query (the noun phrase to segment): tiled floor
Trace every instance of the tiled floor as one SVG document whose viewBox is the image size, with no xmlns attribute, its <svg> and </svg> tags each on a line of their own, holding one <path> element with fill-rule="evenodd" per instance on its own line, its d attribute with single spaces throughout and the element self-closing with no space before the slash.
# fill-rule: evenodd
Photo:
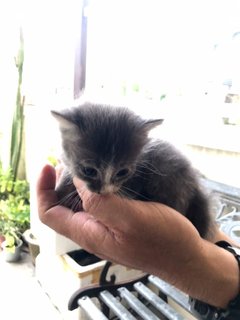
<svg viewBox="0 0 240 320">
<path fill-rule="evenodd" d="M 65 320 L 61 316 L 58 310 L 54 307 L 49 298 L 44 292 L 34 275 L 34 268 L 30 256 L 26 253 L 22 253 L 22 258 L 20 262 L 16 263 L 6 263 L 2 252 L 0 252 L 0 320 L 42 320 L 46 319 L 57 320 Z"/>
</svg>

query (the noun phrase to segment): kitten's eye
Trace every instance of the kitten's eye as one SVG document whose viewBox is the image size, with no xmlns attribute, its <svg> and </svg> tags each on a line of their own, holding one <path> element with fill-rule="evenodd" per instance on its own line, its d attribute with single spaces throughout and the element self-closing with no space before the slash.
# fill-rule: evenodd
<svg viewBox="0 0 240 320">
<path fill-rule="evenodd" d="M 117 172 L 116 176 L 120 178 L 121 177 L 122 177 L 126 176 L 129 172 L 130 171 L 126 168 L 124 169 L 122 169 Z"/>
<path fill-rule="evenodd" d="M 89 167 L 84 167 L 82 168 L 82 172 L 83 172 L 85 176 L 90 177 L 96 177 L 97 175 L 97 170 L 93 168 Z"/>
</svg>

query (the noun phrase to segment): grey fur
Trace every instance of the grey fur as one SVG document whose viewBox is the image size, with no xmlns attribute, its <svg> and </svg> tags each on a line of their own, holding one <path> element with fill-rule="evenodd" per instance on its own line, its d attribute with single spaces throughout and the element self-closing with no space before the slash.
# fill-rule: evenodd
<svg viewBox="0 0 240 320">
<path fill-rule="evenodd" d="M 76 195 L 76 191 L 71 178 L 76 176 L 83 180 L 91 191 L 98 193 L 116 192 L 127 197 L 140 200 L 160 202 L 174 208 L 188 218 L 195 226 L 202 237 L 208 237 L 212 222 L 209 212 L 208 198 L 202 191 L 196 170 L 192 167 L 188 159 L 169 143 L 161 140 L 151 140 L 148 136 L 149 130 L 160 124 L 163 120 L 144 120 L 126 108 L 100 105 L 95 103 L 84 103 L 78 107 L 65 110 L 60 112 L 52 111 L 53 116 L 59 121 L 62 136 L 63 158 L 66 168 L 64 175 L 57 188 L 60 203 L 77 211 L 79 207 L 79 199 Z"/>
</svg>

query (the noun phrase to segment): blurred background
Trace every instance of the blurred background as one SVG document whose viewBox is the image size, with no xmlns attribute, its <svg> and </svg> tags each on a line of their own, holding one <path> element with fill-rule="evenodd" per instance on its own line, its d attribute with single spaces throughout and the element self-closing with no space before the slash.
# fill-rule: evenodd
<svg viewBox="0 0 240 320">
<path fill-rule="evenodd" d="M 240 187 L 240 28 L 240 4 L 238 0 L 157 0 L 60 0 L 43 1 L 12 0 L 0 2 L 0 199 L 0 233 L 11 248 L 15 248 L 19 239 L 30 234 L 31 238 L 41 243 L 42 258 L 39 257 L 38 278 L 42 284 L 51 282 L 43 269 L 50 252 L 60 255 L 77 246 L 45 229 L 38 221 L 35 194 L 36 179 L 42 166 L 47 162 L 56 165 L 61 152 L 58 128 L 49 110 L 72 106 L 84 91 L 95 99 L 116 101 L 121 105 L 126 105 L 145 118 L 164 118 L 164 123 L 150 134 L 155 137 L 169 140 L 182 150 L 202 174 L 209 179 L 232 186 Z"/>
<path fill-rule="evenodd" d="M 1 42 L 0 65 L 0 153 L 0 158 L 5 168 L 8 166 L 11 156 L 9 145 L 11 138 L 11 127 L 16 104 L 19 79 L 19 71 L 16 65 L 16 60 L 21 44 L 24 54 L 24 58 L 21 76 L 20 93 L 24 103 L 24 108 L 25 127 L 31 126 L 31 147 L 26 152 L 42 155 L 41 148 L 45 149 L 50 148 L 48 157 L 54 156 L 57 143 L 56 132 L 49 113 L 50 109 L 67 107 L 73 104 L 73 99 L 78 97 L 83 89 L 95 97 L 101 96 L 116 99 L 127 99 L 129 106 L 146 117 L 165 117 L 165 122 L 160 135 L 181 145 L 191 145 L 195 150 L 198 145 L 201 161 L 196 164 L 207 175 L 216 180 L 223 180 L 232 184 L 238 184 L 239 176 L 222 169 L 221 157 L 225 151 L 232 151 L 233 157 L 238 157 L 239 146 L 240 102 L 239 98 L 240 82 L 240 25 L 239 20 L 240 6 L 238 1 L 184 1 L 106 1 L 82 1 L 78 0 L 64 1 L 33 1 L 19 0 L 0 4 L 0 32 Z M 208 156 L 216 151 L 220 157 L 208 162 L 208 168 L 203 167 L 203 150 L 209 148 Z M 41 144 L 34 144 L 34 133 L 39 134 Z M 26 175 L 23 167 L 22 177 Z M 197 161 L 194 152 L 193 161 Z M 231 169 L 230 164 L 227 171 Z"/>
</svg>

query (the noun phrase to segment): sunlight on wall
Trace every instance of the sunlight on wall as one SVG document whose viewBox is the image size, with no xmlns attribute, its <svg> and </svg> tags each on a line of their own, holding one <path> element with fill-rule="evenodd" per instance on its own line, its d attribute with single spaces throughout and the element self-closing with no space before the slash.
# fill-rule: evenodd
<svg viewBox="0 0 240 320">
<path fill-rule="evenodd" d="M 176 144 L 186 152 L 185 144 L 200 145 L 198 152 L 193 148 L 187 150 L 188 156 L 204 174 L 212 178 L 227 183 L 237 185 L 240 178 L 238 171 L 238 164 L 240 152 L 239 133 L 238 128 L 223 126 L 223 117 L 234 115 L 235 119 L 240 118 L 240 104 L 225 104 L 225 98 L 228 93 L 240 94 L 240 44 L 239 37 L 233 37 L 240 29 L 240 1 L 233 0 L 195 1 L 191 0 L 173 1 L 101 1 L 93 0 L 88 12 L 88 32 L 87 87 L 96 92 L 101 88 L 109 95 L 115 96 L 122 95 L 132 98 L 136 105 L 135 110 L 147 117 L 165 117 L 163 129 L 155 130 L 154 135 L 159 138 L 165 138 Z M 149 101 L 139 103 L 139 98 L 147 99 Z M 205 153 L 201 152 L 202 146 L 207 148 Z M 224 84 L 230 80 L 231 88 Z M 224 163 L 230 170 L 223 170 Z M 165 99 L 161 100 L 165 94 Z"/>
<path fill-rule="evenodd" d="M 136 110 L 149 117 L 158 117 L 164 114 L 170 122 L 171 136 L 177 142 L 183 132 L 196 132 L 195 137 L 208 136 L 207 128 L 217 128 L 222 122 L 223 101 L 228 89 L 222 83 L 230 77 L 238 94 L 240 89 L 240 65 L 239 61 L 240 43 L 238 37 L 233 41 L 232 36 L 234 32 L 240 31 L 240 2 L 236 0 L 180 0 L 159 1 L 149 0 L 138 1 L 134 0 L 92 0 L 85 11 L 88 21 L 87 76 L 87 87 L 95 93 L 104 86 L 108 95 L 123 95 L 147 99 L 149 103 L 136 104 Z M 38 1 L 17 0 L 0 3 L 0 35 L 1 41 L 0 66 L 0 134 L 4 127 L 5 148 L 0 144 L 0 158 L 5 158 L 7 154 L 9 134 L 9 127 L 16 96 L 16 71 L 14 60 L 17 50 L 19 25 L 23 26 L 25 45 L 25 54 L 23 92 L 26 96 L 27 103 L 48 110 L 68 103 L 73 94 L 74 57 L 76 34 L 79 22 L 81 1 L 76 0 L 68 1 Z M 239 114 L 240 106 L 236 104 L 236 113 Z M 191 138 L 193 134 L 185 134 L 184 138 Z"/>
<path fill-rule="evenodd" d="M 238 1 L 193 1 L 189 0 L 175 1 L 111 1 L 107 0 L 99 1 L 94 0 L 88 11 L 89 25 L 88 69 L 87 84 L 95 87 L 102 86 L 109 87 L 110 91 L 120 85 L 137 86 L 139 91 L 150 91 L 154 97 L 163 93 L 180 93 L 188 94 L 194 92 L 205 92 L 209 83 L 215 81 L 220 86 L 224 71 L 226 74 L 226 68 L 215 63 L 216 57 L 213 51 L 214 45 L 222 42 L 227 37 L 231 37 L 233 31 L 240 27 L 239 21 L 240 5 Z"/>
<path fill-rule="evenodd" d="M 0 36 L 1 42 L 0 65 L 0 137 L 2 136 L 0 143 L 0 158 L 4 163 L 8 163 L 9 144 L 10 138 L 11 120 L 16 98 L 17 78 L 17 71 L 14 58 L 17 53 L 19 42 L 19 28 L 22 27 L 24 39 L 24 53 L 25 57 L 23 69 L 23 79 L 22 92 L 26 97 L 26 103 L 38 105 L 41 108 L 53 108 L 57 105 L 69 100 L 73 95 L 73 89 L 75 44 L 76 36 L 74 32 L 78 26 L 77 17 L 81 15 L 80 2 L 76 0 L 72 0 L 70 7 L 67 0 L 59 2 L 55 0 L 49 1 L 40 1 L 14 0 L 16 1 L 0 2 Z"/>
</svg>

